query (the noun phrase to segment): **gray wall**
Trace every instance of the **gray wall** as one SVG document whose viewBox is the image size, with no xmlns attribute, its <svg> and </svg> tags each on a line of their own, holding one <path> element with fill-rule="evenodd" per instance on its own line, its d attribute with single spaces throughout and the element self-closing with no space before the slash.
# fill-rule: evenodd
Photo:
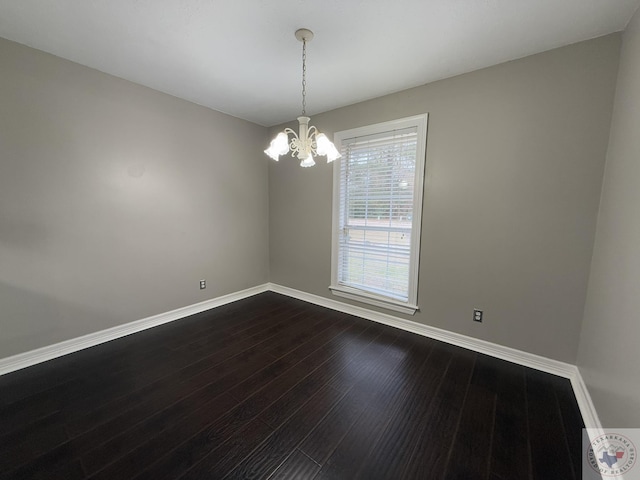
<svg viewBox="0 0 640 480">
<path fill-rule="evenodd" d="M 267 140 L 267 129 L 110 76 L 0 38 L 0 358 L 268 282 L 268 183 L 267 160 L 261 152 Z M 208 279 L 208 288 L 200 292 L 197 281 Z"/>
<path fill-rule="evenodd" d="M 640 9 L 635 15 L 624 34 L 614 108 L 591 272 L 578 358 L 578 365 L 587 385 L 604 427 L 640 427 L 640 280 Z"/>
<path fill-rule="evenodd" d="M 411 320 L 568 362 L 576 362 L 612 108 L 621 35 L 614 34 L 313 116 L 311 123 L 327 133 L 428 112 L 429 120 L 419 291 L 419 311 Z M 301 169 L 293 158 L 270 163 L 270 281 L 329 298 L 330 276 L 332 167 L 322 163 L 311 169 Z M 483 325 L 471 321 L 474 306 L 486 311 Z M 313 90 L 308 97 L 312 108 Z"/>
</svg>

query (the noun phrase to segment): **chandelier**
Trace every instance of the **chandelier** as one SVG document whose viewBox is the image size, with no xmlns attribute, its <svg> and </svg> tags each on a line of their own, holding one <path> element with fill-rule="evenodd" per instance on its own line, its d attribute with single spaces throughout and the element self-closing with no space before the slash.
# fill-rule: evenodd
<svg viewBox="0 0 640 480">
<path fill-rule="evenodd" d="M 281 132 L 271 141 L 269 146 L 264 152 L 274 160 L 278 161 L 280 155 L 285 155 L 291 150 L 293 156 L 297 156 L 302 167 L 310 167 L 316 164 L 313 157 L 318 155 L 327 157 L 327 162 L 332 162 L 342 156 L 330 140 L 314 126 L 309 127 L 310 118 L 306 116 L 306 43 L 312 39 L 314 35 L 309 29 L 300 29 L 295 32 L 295 37 L 303 43 L 302 56 L 302 115 L 297 118 L 299 125 L 298 135 L 292 128 L 287 128 Z M 291 134 L 291 140 L 288 139 Z"/>
</svg>

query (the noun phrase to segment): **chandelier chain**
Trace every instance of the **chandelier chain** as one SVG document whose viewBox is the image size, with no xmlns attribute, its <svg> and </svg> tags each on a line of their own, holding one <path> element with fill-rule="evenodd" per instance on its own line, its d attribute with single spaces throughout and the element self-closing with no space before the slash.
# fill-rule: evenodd
<svg viewBox="0 0 640 480">
<path fill-rule="evenodd" d="M 306 117 L 306 39 L 303 39 L 303 44 L 302 65 L 303 63 L 302 70 L 302 115 Z"/>
</svg>

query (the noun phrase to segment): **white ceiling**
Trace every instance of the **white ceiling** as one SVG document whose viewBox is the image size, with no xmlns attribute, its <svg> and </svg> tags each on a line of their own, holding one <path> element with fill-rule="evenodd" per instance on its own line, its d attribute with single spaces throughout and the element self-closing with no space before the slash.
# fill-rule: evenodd
<svg viewBox="0 0 640 480">
<path fill-rule="evenodd" d="M 307 114 L 313 114 L 557 47 L 624 29 L 640 0 L 0 0 L 0 36 L 238 117 L 268 126 L 291 120 L 300 114 L 301 46 L 293 32 L 302 26 L 313 30 L 316 36 L 307 47 Z"/>
</svg>

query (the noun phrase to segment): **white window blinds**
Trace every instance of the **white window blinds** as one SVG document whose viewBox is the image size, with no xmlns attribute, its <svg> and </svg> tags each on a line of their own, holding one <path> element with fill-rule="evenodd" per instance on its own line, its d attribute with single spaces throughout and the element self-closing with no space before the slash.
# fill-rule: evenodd
<svg viewBox="0 0 640 480">
<path fill-rule="evenodd" d="M 358 128 L 358 135 L 341 137 L 337 143 L 343 156 L 338 166 L 339 170 L 335 176 L 334 201 L 339 205 L 334 205 L 334 274 L 332 290 L 345 288 L 404 304 L 415 304 L 417 293 L 417 247 L 420 224 L 415 215 L 420 214 L 422 198 L 422 177 L 424 169 L 424 145 L 420 146 L 420 141 L 426 141 L 426 116 L 424 116 L 424 136 L 421 136 L 420 123 L 403 121 L 399 126 L 396 121 L 391 125 L 382 124 L 369 130 Z"/>
</svg>

